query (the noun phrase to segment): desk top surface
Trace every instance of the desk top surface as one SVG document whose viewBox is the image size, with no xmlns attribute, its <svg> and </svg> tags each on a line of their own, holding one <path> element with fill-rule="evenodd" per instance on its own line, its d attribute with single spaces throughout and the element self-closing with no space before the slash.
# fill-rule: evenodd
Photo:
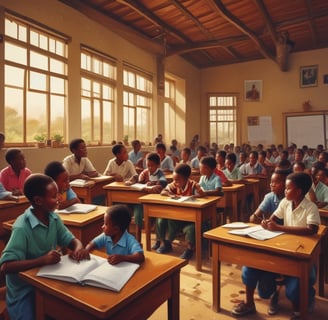
<svg viewBox="0 0 328 320">
<path fill-rule="evenodd" d="M 3 208 L 4 208 L 8 207 L 22 204 L 27 204 L 25 203 L 29 202 L 27 198 L 24 196 L 18 198 L 18 201 L 2 200 L 0 200 L 0 209 Z"/>
<path fill-rule="evenodd" d="M 125 183 L 123 182 L 112 182 L 108 184 L 104 186 L 103 185 L 103 189 L 110 190 L 130 191 L 142 191 L 137 189 L 129 185 L 125 185 Z M 146 188 L 146 185 L 145 186 Z"/>
<path fill-rule="evenodd" d="M 234 184 L 230 186 L 223 186 L 222 189 L 224 192 L 228 192 L 237 191 L 241 190 L 245 188 L 245 185 L 243 184 Z"/>
<path fill-rule="evenodd" d="M 286 255 L 292 255 L 296 257 L 309 257 L 318 245 L 322 236 L 327 232 L 327 227 L 321 225 L 317 234 L 311 236 L 297 235 L 285 233 L 273 238 L 262 241 L 250 237 L 231 234 L 228 232 L 230 229 L 221 226 L 210 230 L 204 233 L 204 237 L 217 242 L 234 244 L 243 247 L 250 247 L 256 249 L 262 249 Z"/>
<path fill-rule="evenodd" d="M 142 203 L 159 204 L 164 205 L 162 204 L 168 205 L 179 206 L 188 207 L 201 208 L 206 207 L 214 203 L 216 204 L 219 199 L 220 201 L 221 197 L 215 196 L 211 196 L 196 198 L 192 200 L 189 200 L 181 202 L 177 202 L 176 200 L 172 200 L 170 197 L 161 195 L 159 194 L 149 194 L 139 198 L 140 202 Z"/>
<path fill-rule="evenodd" d="M 145 261 L 128 282 L 119 293 L 104 289 L 88 286 L 82 286 L 78 284 L 69 283 L 64 281 L 49 279 L 36 276 L 39 268 L 31 269 L 20 273 L 21 277 L 34 286 L 63 300 L 83 310 L 86 310 L 91 313 L 102 318 L 106 317 L 110 317 L 111 313 L 120 308 L 128 307 L 129 303 L 136 297 L 140 296 L 145 292 L 149 286 L 153 286 L 160 282 L 163 278 L 171 276 L 175 272 L 185 266 L 188 262 L 179 258 L 165 255 L 161 255 L 146 251 L 145 254 Z M 97 251 L 93 253 L 106 257 L 104 252 Z"/>
</svg>

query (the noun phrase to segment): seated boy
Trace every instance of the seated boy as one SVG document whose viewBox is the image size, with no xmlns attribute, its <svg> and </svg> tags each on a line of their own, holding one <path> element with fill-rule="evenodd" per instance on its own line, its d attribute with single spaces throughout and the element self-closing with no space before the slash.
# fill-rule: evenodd
<svg viewBox="0 0 328 320">
<path fill-rule="evenodd" d="M 172 242 L 175 238 L 178 230 L 182 229 L 187 241 L 187 248 L 180 257 L 183 259 L 189 260 L 193 256 L 195 241 L 195 228 L 194 223 L 160 218 L 157 221 L 157 230 L 158 236 L 161 242 L 161 246 L 157 250 L 158 253 L 166 253 L 172 251 Z M 196 181 L 189 179 L 191 172 L 190 166 L 185 164 L 180 164 L 176 166 L 173 175 L 173 182 L 167 185 L 165 189 L 161 193 L 162 195 L 169 196 L 204 196 L 204 192 Z M 166 240 L 166 231 L 168 231 L 168 235 Z"/>
<path fill-rule="evenodd" d="M 129 159 L 134 165 L 136 167 L 138 160 L 141 160 L 139 159 L 143 158 L 143 153 L 141 150 L 141 144 L 139 140 L 133 140 L 131 143 L 133 150 L 132 150 L 128 153 Z"/>
<path fill-rule="evenodd" d="M 117 264 L 123 261 L 142 263 L 144 260 L 144 254 L 139 242 L 127 230 L 131 221 L 131 216 L 128 207 L 125 205 L 116 205 L 109 207 L 104 215 L 104 223 L 102 227 L 103 232 L 92 240 L 83 251 L 84 255 L 88 255 L 92 250 L 105 248 L 108 255 L 107 261 L 111 264 Z"/>
<path fill-rule="evenodd" d="M 61 163 L 57 161 L 53 161 L 48 164 L 45 169 L 44 173 L 52 178 L 56 183 L 58 187 L 59 195 L 60 195 L 59 200 L 58 209 L 64 209 L 76 203 L 79 203 L 80 201 L 76 194 L 70 186 L 69 181 L 69 174 Z"/>
<path fill-rule="evenodd" d="M 166 147 L 164 143 L 159 143 L 157 144 L 156 145 L 156 152 L 157 152 L 159 156 L 161 161 L 161 165 L 160 167 L 163 172 L 173 172 L 174 168 L 174 162 L 171 156 L 167 155 L 166 154 Z"/>
<path fill-rule="evenodd" d="M 1 170 L 0 175 L 0 181 L 3 185 L 6 190 L 12 192 L 12 195 L 16 196 L 23 195 L 23 189 L 24 183 L 27 177 L 31 174 L 31 170 L 26 167 L 26 161 L 23 152 L 19 149 L 8 149 L 5 156 L 7 162 L 9 165 L 5 168 Z"/>
<path fill-rule="evenodd" d="M 23 280 L 18 273 L 28 269 L 45 265 L 55 264 L 60 261 L 60 253 L 55 250 L 57 245 L 61 247 L 67 247 L 73 250 L 71 257 L 78 261 L 86 257 L 81 250 L 83 249 L 81 242 L 69 231 L 58 216 L 54 211 L 57 207 L 58 203 L 58 189 L 56 183 L 48 176 L 40 174 L 33 174 L 26 179 L 24 186 L 24 193 L 31 205 L 24 213 L 18 217 L 14 224 L 10 238 L 1 256 L 0 262 L 2 275 L 6 275 L 6 297 L 7 309 L 11 320 L 20 319 L 35 320 L 35 304 L 34 287 Z"/>
<path fill-rule="evenodd" d="M 69 175 L 70 181 L 76 179 L 82 179 L 87 180 L 91 177 L 96 177 L 99 175 L 92 163 L 87 157 L 87 148 L 84 140 L 80 138 L 72 140 L 69 145 L 70 150 L 72 154 L 64 158 L 63 165 L 67 171 Z"/>
</svg>

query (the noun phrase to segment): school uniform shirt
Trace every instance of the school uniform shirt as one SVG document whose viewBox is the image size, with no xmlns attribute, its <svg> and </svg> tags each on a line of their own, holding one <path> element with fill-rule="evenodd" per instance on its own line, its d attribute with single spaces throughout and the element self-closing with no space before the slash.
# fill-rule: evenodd
<svg viewBox="0 0 328 320">
<path fill-rule="evenodd" d="M 138 175 L 137 174 L 136 170 L 133 164 L 130 160 L 124 161 L 119 165 L 117 164 L 116 159 L 116 158 L 110 160 L 109 161 L 106 168 L 104 172 L 104 175 L 112 175 L 117 174 L 122 176 L 123 180 L 127 180 L 134 176 Z"/>
<path fill-rule="evenodd" d="M 238 167 L 236 165 L 232 171 L 229 171 L 227 168 L 223 170 L 223 172 L 227 179 L 232 180 L 238 180 L 242 179 L 242 176 L 240 171 Z"/>
<path fill-rule="evenodd" d="M 257 162 L 256 163 L 254 166 L 249 165 L 251 164 L 249 163 L 248 163 L 240 168 L 241 174 L 244 176 L 258 174 L 266 174 L 266 170 L 262 165 Z"/>
<path fill-rule="evenodd" d="M 146 183 L 150 181 L 153 182 L 157 182 L 157 180 L 162 187 L 163 188 L 165 188 L 167 184 L 167 180 L 164 174 L 160 168 L 159 168 L 152 174 L 150 174 L 148 169 L 143 170 L 140 174 L 138 180 L 139 183 Z"/>
<path fill-rule="evenodd" d="M 288 200 L 285 198 L 281 200 L 281 201 L 277 209 L 273 214 L 278 218 L 283 220 L 285 226 L 304 227 L 310 224 L 316 225 L 320 225 L 320 216 L 319 211 L 316 205 L 311 201 L 306 198 L 304 198 L 298 206 L 298 207 L 293 210 L 292 205 L 292 201 Z"/>
<path fill-rule="evenodd" d="M 191 168 L 198 168 L 200 167 L 199 162 L 200 164 L 200 159 L 199 161 L 198 156 L 195 156 L 197 157 L 192 158 L 191 163 Z"/>
<path fill-rule="evenodd" d="M 6 190 L 2 184 L 1 182 L 0 184 L 0 199 L 4 199 L 6 197 L 13 194 L 12 193 L 12 192 Z"/>
<path fill-rule="evenodd" d="M 136 253 L 141 252 L 142 254 L 143 250 L 140 244 L 135 238 L 134 236 L 129 233 L 125 230 L 118 242 L 114 244 L 111 237 L 106 235 L 103 233 L 94 238 L 92 241 L 97 249 L 106 248 L 106 253 L 109 255 L 118 254 L 127 255 Z"/>
<path fill-rule="evenodd" d="M 49 212 L 49 225 L 47 226 L 40 222 L 32 212 L 32 207 L 29 207 L 24 213 L 17 218 L 13 226 L 10 239 L 1 256 L 0 265 L 7 261 L 28 260 L 35 259 L 46 254 L 58 245 L 66 248 L 75 237 L 67 228 L 57 214 L 53 212 Z M 18 273 L 8 273 L 6 276 L 6 295 L 7 309 L 11 318 L 22 319 L 31 319 L 31 314 L 25 314 L 26 310 L 30 310 L 30 305 L 34 303 L 34 287 L 19 277 Z"/>
<path fill-rule="evenodd" d="M 169 156 L 167 155 L 161 162 L 160 169 L 161 167 L 161 170 L 165 171 L 169 171 L 173 172 L 174 170 L 174 164 L 173 159 Z"/>
<path fill-rule="evenodd" d="M 315 195 L 318 201 L 323 202 L 327 202 L 328 204 L 328 186 L 327 186 L 323 183 L 320 180 L 316 186 L 313 183 L 312 187 L 315 193 Z"/>
<path fill-rule="evenodd" d="M 143 155 L 142 151 L 139 150 L 136 154 L 134 151 L 135 150 L 133 150 L 129 152 L 128 157 L 129 155 L 129 160 L 135 165 L 139 159 L 143 157 Z"/>
<path fill-rule="evenodd" d="M 214 173 L 208 179 L 206 175 L 202 175 L 200 178 L 199 184 L 204 191 L 212 191 L 217 190 L 217 189 L 222 187 L 221 178 Z"/>
<path fill-rule="evenodd" d="M 3 185 L 4 188 L 8 191 L 12 191 L 16 189 L 23 191 L 24 183 L 27 177 L 32 173 L 30 169 L 26 168 L 20 170 L 19 176 L 17 176 L 15 172 L 11 166 L 8 166 L 0 171 L 0 181 Z"/>
<path fill-rule="evenodd" d="M 75 155 L 73 154 L 64 158 L 63 162 L 63 166 L 64 166 L 69 175 L 76 175 L 84 172 L 88 173 L 89 172 L 96 171 L 96 170 L 91 161 L 86 157 L 82 157 L 79 164 L 75 160 Z"/>
<path fill-rule="evenodd" d="M 179 187 L 173 182 L 171 183 L 166 186 L 165 190 L 170 192 L 170 193 L 182 196 L 190 196 L 195 194 L 196 192 L 196 188 L 197 182 L 193 180 L 189 179 L 188 180 L 184 188 L 183 189 Z"/>
<path fill-rule="evenodd" d="M 278 207 L 281 200 L 278 197 L 274 192 L 270 192 L 265 195 L 262 201 L 259 206 L 259 209 L 262 211 L 271 215 Z"/>
<path fill-rule="evenodd" d="M 223 171 L 217 168 L 215 168 L 214 173 L 218 176 L 220 177 L 222 183 L 226 183 L 228 180 L 228 179 L 225 175 Z"/>
<path fill-rule="evenodd" d="M 61 201 L 70 200 L 77 198 L 77 197 L 76 193 L 71 189 L 73 188 L 70 188 L 64 192 L 60 194 L 62 199 Z"/>
</svg>

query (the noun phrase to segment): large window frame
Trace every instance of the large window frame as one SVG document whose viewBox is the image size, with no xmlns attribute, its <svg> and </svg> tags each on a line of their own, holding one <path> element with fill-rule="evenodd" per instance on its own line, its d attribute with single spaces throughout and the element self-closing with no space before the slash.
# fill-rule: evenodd
<svg viewBox="0 0 328 320">
<path fill-rule="evenodd" d="M 116 60 L 109 56 L 89 48 L 85 46 L 81 46 L 81 137 L 89 144 L 111 144 L 114 139 L 114 118 L 116 90 L 117 84 L 117 71 Z"/>
<path fill-rule="evenodd" d="M 123 139 L 126 141 L 130 141 L 137 139 L 146 144 L 151 142 L 150 134 L 151 130 L 151 115 L 153 95 L 153 80 L 151 75 L 133 66 L 124 63 L 123 68 Z"/>
<path fill-rule="evenodd" d="M 25 145 L 34 141 L 37 136 L 42 136 L 45 140 L 50 139 L 55 135 L 61 135 L 66 138 L 67 89 L 68 71 L 68 47 L 69 37 L 32 21 L 21 18 L 6 12 L 5 17 L 4 52 L 4 128 L 7 144 Z"/>
<path fill-rule="evenodd" d="M 239 95 L 235 93 L 209 93 L 208 96 L 209 124 L 209 131 L 210 143 L 216 143 L 221 147 L 227 144 L 237 144 L 237 111 Z"/>
</svg>

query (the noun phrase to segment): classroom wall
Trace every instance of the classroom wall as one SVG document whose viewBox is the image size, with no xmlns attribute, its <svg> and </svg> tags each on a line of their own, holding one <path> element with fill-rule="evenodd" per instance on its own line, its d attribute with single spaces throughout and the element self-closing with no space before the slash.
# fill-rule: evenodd
<svg viewBox="0 0 328 320">
<path fill-rule="evenodd" d="M 201 70 L 201 102 L 203 111 L 207 109 L 207 92 L 224 92 L 239 93 L 240 97 L 238 104 L 239 124 L 238 129 L 240 133 L 238 143 L 253 142 L 248 140 L 247 116 L 272 116 L 273 143 L 277 144 L 284 143 L 283 130 L 284 123 L 282 114 L 285 112 L 303 112 L 302 105 L 304 101 L 310 100 L 313 107 L 312 111 L 323 110 L 327 110 L 328 106 L 328 85 L 323 83 L 323 75 L 328 73 L 328 48 L 298 53 L 291 53 L 289 59 L 289 72 L 281 72 L 278 65 L 271 60 L 265 59 L 219 67 L 210 68 Z M 263 80 L 263 94 L 262 101 L 256 102 L 246 102 L 243 98 L 245 80 Z M 309 88 L 300 88 L 300 66 L 317 65 L 319 69 L 318 82 L 318 86 Z M 202 127 L 207 126 L 207 120 L 204 116 L 202 119 Z"/>
</svg>

